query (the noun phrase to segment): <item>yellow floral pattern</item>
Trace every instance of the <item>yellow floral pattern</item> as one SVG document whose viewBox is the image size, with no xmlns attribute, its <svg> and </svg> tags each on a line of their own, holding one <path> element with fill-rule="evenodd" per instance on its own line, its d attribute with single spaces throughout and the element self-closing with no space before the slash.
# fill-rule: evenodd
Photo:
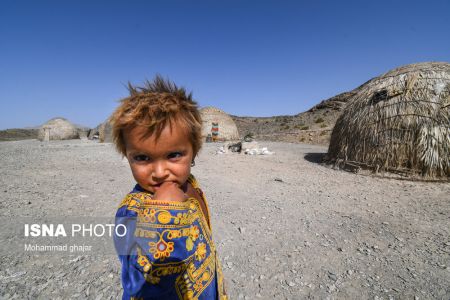
<svg viewBox="0 0 450 300">
<path fill-rule="evenodd" d="M 195 253 L 195 255 L 196 259 L 200 261 L 200 260 L 204 260 L 206 256 L 207 251 L 206 248 L 206 244 L 204 243 L 199 243 L 199 244 Z"/>
</svg>

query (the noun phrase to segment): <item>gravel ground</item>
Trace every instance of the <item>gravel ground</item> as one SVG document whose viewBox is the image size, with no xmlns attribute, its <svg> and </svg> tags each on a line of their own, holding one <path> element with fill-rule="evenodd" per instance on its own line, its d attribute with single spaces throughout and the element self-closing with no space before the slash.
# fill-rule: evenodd
<svg viewBox="0 0 450 300">
<path fill-rule="evenodd" d="M 327 150 L 320 146 L 259 141 L 260 146 L 266 146 L 275 154 L 264 156 L 251 156 L 233 153 L 216 155 L 215 150 L 221 144 L 205 144 L 192 172 L 198 179 L 208 199 L 212 214 L 213 232 L 219 252 L 229 293 L 232 299 L 450 299 L 450 183 L 414 182 L 354 174 L 327 168 L 317 163 L 319 156 Z M 96 217 L 113 216 L 121 198 L 135 185 L 127 164 L 114 150 L 112 145 L 80 140 L 43 143 L 34 140 L 8 142 L 0 142 L 0 215 L 3 220 L 14 221 L 26 216 L 41 220 L 57 217 L 83 216 Z M 118 299 L 121 295 L 118 260 L 113 254 L 53 255 L 27 253 L 21 249 L 15 252 L 0 251 L 0 294 L 2 299 Z M 9 239 L 1 241 L 4 251 Z"/>
</svg>

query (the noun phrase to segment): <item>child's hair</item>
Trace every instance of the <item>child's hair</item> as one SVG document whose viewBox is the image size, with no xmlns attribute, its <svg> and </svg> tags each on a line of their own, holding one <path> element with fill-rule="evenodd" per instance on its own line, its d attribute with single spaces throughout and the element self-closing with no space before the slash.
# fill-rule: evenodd
<svg viewBox="0 0 450 300">
<path fill-rule="evenodd" d="M 156 75 L 153 81 L 146 81 L 144 87 L 134 87 L 129 82 L 128 87 L 131 96 L 121 100 L 121 103 L 109 119 L 112 124 L 112 134 L 113 140 L 117 149 L 122 155 L 126 156 L 126 151 L 125 142 L 123 134 L 123 129 L 139 126 L 143 126 L 148 128 L 148 133 L 143 137 L 147 137 L 156 134 L 156 141 L 160 136 L 162 131 L 168 124 L 172 129 L 172 125 L 176 124 L 185 129 L 193 148 L 194 158 L 202 146 L 202 142 L 201 129 L 202 123 L 197 104 L 192 98 L 192 93 L 187 94 L 186 89 L 177 87 L 173 82 L 163 79 L 160 75 Z"/>
</svg>

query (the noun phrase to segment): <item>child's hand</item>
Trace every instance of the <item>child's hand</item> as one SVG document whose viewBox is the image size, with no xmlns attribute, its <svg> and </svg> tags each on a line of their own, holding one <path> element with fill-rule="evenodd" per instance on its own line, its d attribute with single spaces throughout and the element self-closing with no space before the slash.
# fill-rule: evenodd
<svg viewBox="0 0 450 300">
<path fill-rule="evenodd" d="M 162 200 L 175 201 L 182 202 L 186 200 L 187 198 L 183 191 L 179 188 L 177 184 L 173 182 L 164 182 L 155 192 L 154 196 L 156 200 Z"/>
</svg>

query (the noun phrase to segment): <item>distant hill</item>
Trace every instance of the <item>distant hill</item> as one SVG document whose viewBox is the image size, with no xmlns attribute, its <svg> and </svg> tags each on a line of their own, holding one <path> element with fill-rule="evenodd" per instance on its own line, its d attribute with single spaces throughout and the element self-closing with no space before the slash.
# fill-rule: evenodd
<svg viewBox="0 0 450 300">
<path fill-rule="evenodd" d="M 14 128 L 16 129 L 12 129 L 0 130 L 0 141 L 11 141 L 29 139 L 37 139 L 39 129 L 34 128 L 30 129 L 20 129 Z"/>
<path fill-rule="evenodd" d="M 251 132 L 256 139 L 264 140 L 277 141 L 292 142 L 296 143 L 300 142 L 305 143 L 327 145 L 331 136 L 331 132 L 337 119 L 348 100 L 358 92 L 363 87 L 373 79 L 371 79 L 355 89 L 351 91 L 342 93 L 322 101 L 307 111 L 294 115 L 285 115 L 269 117 L 248 117 L 232 116 L 242 137 Z"/>
<path fill-rule="evenodd" d="M 343 93 L 321 102 L 307 111 L 294 115 L 285 115 L 269 117 L 246 117 L 232 116 L 242 137 L 249 133 L 253 134 L 256 139 L 273 141 L 298 142 L 327 145 L 328 144 L 332 129 L 346 102 L 354 93 L 354 91 Z"/>
</svg>

